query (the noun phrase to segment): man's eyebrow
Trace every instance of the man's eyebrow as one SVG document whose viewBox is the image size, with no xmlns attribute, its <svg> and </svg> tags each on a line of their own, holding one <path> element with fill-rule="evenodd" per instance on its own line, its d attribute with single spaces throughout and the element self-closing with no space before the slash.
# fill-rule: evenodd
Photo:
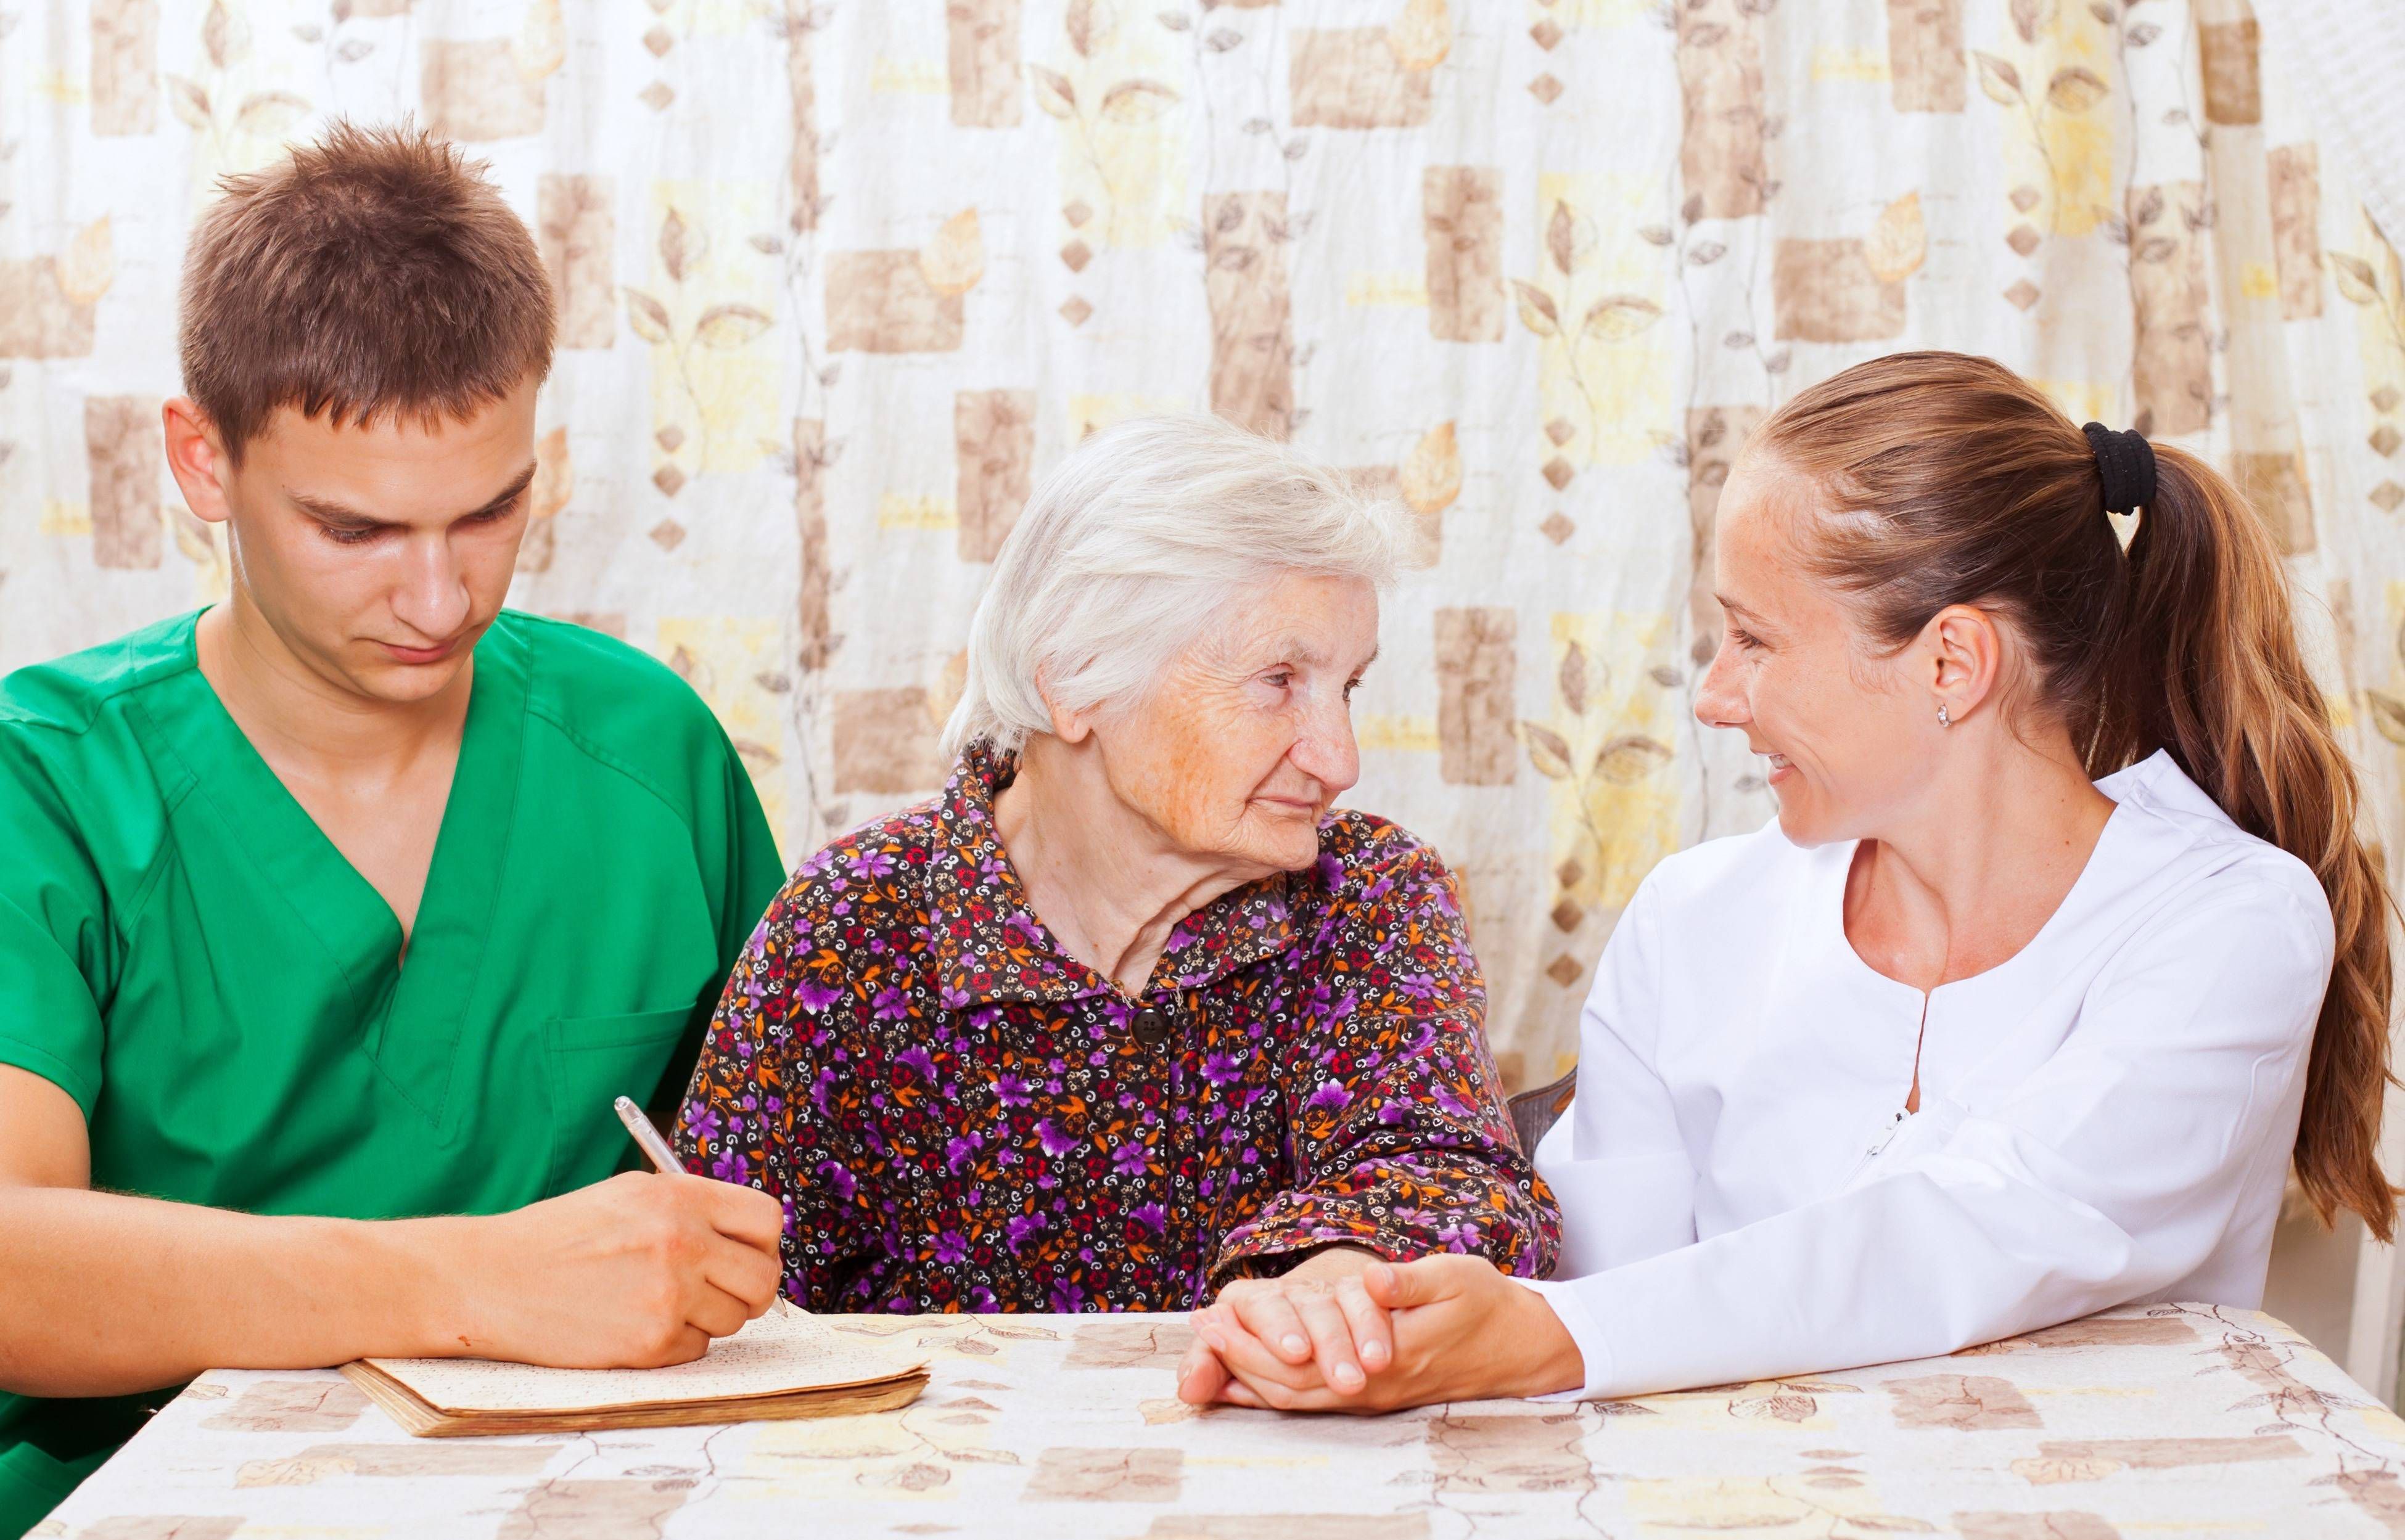
<svg viewBox="0 0 2405 1540">
<path fill-rule="evenodd" d="M 510 483 L 484 505 L 463 516 L 475 517 L 497 512 L 513 503 L 529 487 L 539 471 L 539 463 L 530 461 Z"/>
<path fill-rule="evenodd" d="M 366 529 L 386 527 L 388 523 L 336 501 L 288 489 L 286 495 L 292 502 L 322 523 L 342 527 Z"/>
<path fill-rule="evenodd" d="M 388 527 L 393 523 L 333 500 L 304 493 L 287 490 L 286 497 L 320 522 L 339 527 L 366 530 Z M 495 512 L 510 505 L 527 489 L 538 471 L 538 465 L 530 463 L 502 490 L 483 505 L 458 517 L 473 518 Z"/>
</svg>

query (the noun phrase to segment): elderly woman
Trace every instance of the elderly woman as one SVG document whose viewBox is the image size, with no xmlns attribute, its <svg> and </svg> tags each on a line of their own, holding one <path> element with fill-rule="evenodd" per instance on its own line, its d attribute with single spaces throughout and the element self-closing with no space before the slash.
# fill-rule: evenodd
<svg viewBox="0 0 2405 1540">
<path fill-rule="evenodd" d="M 1348 702 L 1376 651 L 1377 592 L 1393 569 L 1388 510 L 1274 443 L 1196 416 L 1124 424 L 1080 445 L 1035 496 L 1004 547 L 971 628 L 965 689 L 945 735 L 959 763 L 943 794 L 840 838 L 801 865 L 757 929 L 731 977 L 679 1126 L 690 1168 L 760 1187 L 785 1202 L 785 1294 L 815 1310 L 1076 1310 L 1190 1309 L 1218 1295 L 1269 1338 L 1348 1384 L 1389 1351 L 1380 1311 L 1357 1346 L 1332 1286 L 1374 1259 L 1469 1253 L 1525 1277 L 1543 1273 L 1556 1251 L 1556 1212 L 1515 1143 L 1482 1031 L 1484 991 L 1447 869 L 1429 847 L 1377 817 L 1329 809 L 1359 773 Z"/>
</svg>

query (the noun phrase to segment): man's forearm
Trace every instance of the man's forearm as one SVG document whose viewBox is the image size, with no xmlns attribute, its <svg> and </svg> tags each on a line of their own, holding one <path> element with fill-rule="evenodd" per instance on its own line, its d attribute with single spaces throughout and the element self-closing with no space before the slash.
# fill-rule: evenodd
<svg viewBox="0 0 2405 1540">
<path fill-rule="evenodd" d="M 450 1252 L 466 1219 L 376 1222 L 246 1214 L 80 1189 L 0 1185 L 0 1390 L 56 1397 L 118 1394 L 171 1386 L 210 1367 L 318 1368 L 369 1354 L 401 1356 L 461 1351 L 445 1339 Z"/>
</svg>

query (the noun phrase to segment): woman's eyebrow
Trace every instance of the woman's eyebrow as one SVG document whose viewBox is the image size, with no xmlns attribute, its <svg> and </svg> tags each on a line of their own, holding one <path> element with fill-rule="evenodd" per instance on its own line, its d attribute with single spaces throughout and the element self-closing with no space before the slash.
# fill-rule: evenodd
<svg viewBox="0 0 2405 1540">
<path fill-rule="evenodd" d="M 1275 639 L 1269 651 L 1275 658 L 1310 667 L 1328 666 L 1331 661 L 1328 652 L 1316 644 L 1298 635 L 1290 635 Z M 1356 672 L 1366 669 L 1379 655 L 1378 648 L 1373 647 L 1372 651 L 1357 665 Z"/>
</svg>

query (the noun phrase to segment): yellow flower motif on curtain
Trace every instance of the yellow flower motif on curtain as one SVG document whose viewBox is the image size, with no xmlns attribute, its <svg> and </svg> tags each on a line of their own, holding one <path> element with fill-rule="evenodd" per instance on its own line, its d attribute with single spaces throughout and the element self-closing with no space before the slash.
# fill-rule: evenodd
<svg viewBox="0 0 2405 1540">
<path fill-rule="evenodd" d="M 2010 35 L 1996 51 L 1973 50 L 1976 77 L 1982 92 L 2005 112 L 2008 198 L 2024 219 L 2005 239 L 2025 259 L 2046 233 L 2082 237 L 2113 217 L 2114 125 L 2110 115 L 2096 110 L 2112 93 L 2105 47 L 2113 30 L 2083 7 L 2010 0 Z"/>
<path fill-rule="evenodd" d="M 1672 373 L 1667 347 L 1655 329 L 1667 310 L 1662 259 L 1636 231 L 1638 216 L 1654 193 L 1629 177 L 1547 173 L 1539 178 L 1543 236 L 1536 276 L 1510 281 L 1519 319 L 1540 346 L 1543 474 L 1559 492 L 1583 465 L 1634 463 L 1653 452 L 1669 412 L 1668 383 Z"/>
<path fill-rule="evenodd" d="M 2376 424 L 2366 437 L 2370 447 L 2391 463 L 2405 445 L 2405 275 L 2397 255 L 2370 218 L 2358 206 L 2348 248 L 2328 250 L 2325 264 L 2338 293 L 2349 302 L 2366 399 Z M 2367 493 L 2368 500 L 2384 515 L 2396 516 L 2405 501 L 2405 472 L 2385 475 Z"/>
<path fill-rule="evenodd" d="M 787 833 L 784 761 L 785 718 L 781 698 L 790 685 L 781 672 L 781 628 L 771 620 L 724 615 L 662 617 L 654 650 L 710 707 L 751 777 L 772 831 Z"/>
<path fill-rule="evenodd" d="M 520 77 L 529 81 L 542 79 L 556 72 L 566 61 L 568 35 L 560 0 L 530 0 L 513 46 L 513 60 Z"/>
<path fill-rule="evenodd" d="M 109 287 L 116 273 L 110 217 L 105 215 L 83 228 L 56 259 L 56 271 L 61 290 L 71 304 L 95 303 Z"/>
<path fill-rule="evenodd" d="M 219 0 L 212 0 L 200 25 L 201 53 L 191 77 L 170 73 L 162 77 L 166 99 L 175 117 L 197 135 L 190 162 L 195 188 L 206 198 L 222 175 L 259 169 L 282 152 L 286 136 L 313 110 L 310 101 L 276 83 L 290 73 L 257 57 L 251 28 L 241 13 Z"/>
<path fill-rule="evenodd" d="M 1555 707 L 1551 721 L 1521 721 L 1517 732 L 1532 767 L 1555 785 L 1549 823 L 1551 860 L 1558 893 L 1549 919 L 1564 946 L 1596 911 L 1618 912 L 1654 864 L 1678 847 L 1681 789 L 1671 772 L 1674 735 L 1683 698 L 1665 683 L 1660 652 L 1676 639 L 1671 615 L 1614 612 L 1554 614 L 1553 632 L 1558 651 L 1554 676 Z M 1566 952 L 1547 973 L 1566 987 L 1583 971 Z"/>
<path fill-rule="evenodd" d="M 654 443 L 661 458 L 652 480 L 663 494 L 674 497 L 696 472 L 748 470 L 784 446 L 778 371 L 768 350 L 755 345 L 774 326 L 775 277 L 768 262 L 739 257 L 734 264 L 716 259 L 718 251 L 752 252 L 742 235 L 764 223 L 767 198 L 761 185 L 745 183 L 659 184 L 654 194 L 664 208 L 657 230 L 654 285 L 624 289 L 629 325 L 653 349 Z"/>
<path fill-rule="evenodd" d="M 1076 272 L 1090 259 L 1090 243 L 1119 248 L 1152 248 L 1169 238 L 1186 203 L 1187 147 L 1181 92 L 1167 78 L 1180 72 L 1175 29 L 1141 12 L 1123 16 L 1121 7 L 1108 0 L 1070 0 L 1062 23 L 1070 53 L 1054 66 L 1030 62 L 1024 66 L 1036 105 L 1062 125 L 1060 154 L 1064 218 L 1073 231 L 1062 258 Z"/>
<path fill-rule="evenodd" d="M 1892 202 L 1883 210 L 1864 242 L 1864 258 L 1873 274 L 1882 283 L 1900 283 L 1920 269 L 1925 260 L 1927 245 L 1926 227 L 1919 193 L 1916 189 Z"/>
<path fill-rule="evenodd" d="M 1432 70 L 1449 55 L 1453 35 L 1447 0 L 1411 0 L 1385 31 L 1385 44 L 1400 68 L 1414 71 Z"/>
</svg>

